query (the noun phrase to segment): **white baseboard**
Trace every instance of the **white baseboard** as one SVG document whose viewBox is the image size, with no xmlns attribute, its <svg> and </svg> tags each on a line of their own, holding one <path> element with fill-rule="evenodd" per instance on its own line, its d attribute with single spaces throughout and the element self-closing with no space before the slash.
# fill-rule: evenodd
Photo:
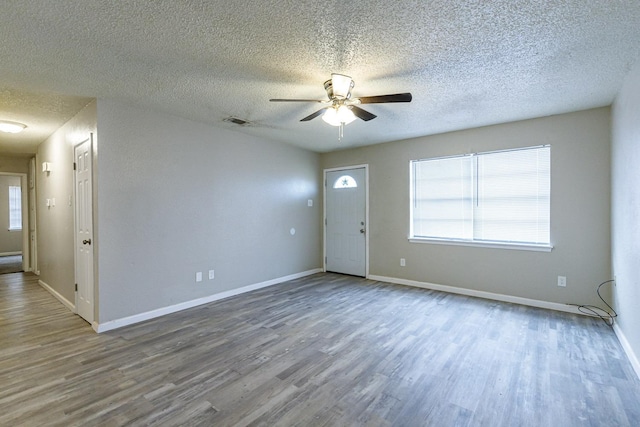
<svg viewBox="0 0 640 427">
<path fill-rule="evenodd" d="M 443 285 L 397 278 L 371 275 L 368 278 L 372 280 L 380 281 L 403 285 L 416 287 L 475 297 L 512 303 L 529 306 L 583 315 L 586 315 L 579 311 L 577 307 L 575 306 L 532 299 L 507 295 Z"/>
<path fill-rule="evenodd" d="M 621 345 L 633 367 L 635 372 L 640 380 L 640 361 L 631 346 L 623 332 L 616 322 L 614 323 L 613 328 L 616 335 Z"/>
<path fill-rule="evenodd" d="M 17 251 L 13 252 L 6 252 L 0 253 L 0 257 L 5 256 L 9 256 L 22 255 L 22 251 Z"/>
<path fill-rule="evenodd" d="M 41 280 L 38 280 L 38 283 L 46 290 L 50 293 L 57 299 L 66 307 L 71 311 L 76 314 L 76 311 L 75 304 L 72 303 L 65 298 L 59 293 L 54 289 L 46 283 Z"/>
<path fill-rule="evenodd" d="M 173 313 L 223 299 L 252 291 L 284 282 L 315 274 L 324 271 L 320 268 L 290 275 L 258 283 L 196 299 L 134 315 L 101 323 L 94 322 L 92 326 L 95 331 L 100 333 L 130 325 Z"/>
</svg>

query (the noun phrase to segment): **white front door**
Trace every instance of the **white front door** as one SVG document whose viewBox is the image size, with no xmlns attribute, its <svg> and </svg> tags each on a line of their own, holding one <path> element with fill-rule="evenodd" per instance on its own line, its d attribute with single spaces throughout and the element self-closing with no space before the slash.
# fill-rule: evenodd
<svg viewBox="0 0 640 427">
<path fill-rule="evenodd" d="M 76 306 L 78 314 L 90 323 L 94 321 L 94 301 L 93 238 L 92 205 L 92 142 L 93 134 L 87 140 L 74 147 L 75 177 L 75 246 L 76 250 L 75 263 L 75 273 L 77 289 L 76 296 Z"/>
<path fill-rule="evenodd" d="M 364 166 L 352 169 L 336 170 L 326 172 L 326 225 L 325 229 L 326 247 L 326 271 L 341 273 L 365 277 L 366 273 L 366 184 L 366 171 Z"/>
</svg>

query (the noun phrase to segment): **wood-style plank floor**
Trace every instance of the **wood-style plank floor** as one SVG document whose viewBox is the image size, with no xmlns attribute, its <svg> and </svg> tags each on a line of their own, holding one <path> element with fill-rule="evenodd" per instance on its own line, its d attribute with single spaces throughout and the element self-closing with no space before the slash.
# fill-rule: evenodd
<svg viewBox="0 0 640 427">
<path fill-rule="evenodd" d="M 188 425 L 225 426 L 640 426 L 640 383 L 611 329 L 600 321 L 586 317 L 330 274 L 318 274 L 99 335 L 39 286 L 35 275 L 18 274 L 0 276 L 0 426 L 55 426 Z"/>
</svg>

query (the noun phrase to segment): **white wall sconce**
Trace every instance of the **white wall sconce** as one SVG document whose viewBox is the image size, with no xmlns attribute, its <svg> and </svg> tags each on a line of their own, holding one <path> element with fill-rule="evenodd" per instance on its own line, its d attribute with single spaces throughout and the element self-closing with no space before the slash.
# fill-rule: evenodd
<svg viewBox="0 0 640 427">
<path fill-rule="evenodd" d="M 47 173 L 51 172 L 51 168 L 52 164 L 49 162 L 43 162 L 42 165 L 42 172 L 47 172 Z"/>
</svg>

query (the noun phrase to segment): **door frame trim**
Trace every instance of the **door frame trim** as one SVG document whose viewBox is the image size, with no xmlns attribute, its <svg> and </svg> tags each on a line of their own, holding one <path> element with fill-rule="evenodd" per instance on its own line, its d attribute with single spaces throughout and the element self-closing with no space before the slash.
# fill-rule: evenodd
<svg viewBox="0 0 640 427">
<path fill-rule="evenodd" d="M 345 171 L 364 168 L 365 176 L 365 241 L 365 278 L 369 278 L 369 206 L 369 164 L 361 164 L 355 165 L 323 169 L 323 224 L 322 222 L 323 229 L 323 271 L 327 272 L 327 264 L 326 260 L 327 255 L 326 246 L 327 238 L 326 234 L 327 220 L 326 202 L 327 194 L 327 173 L 337 171 Z"/>
<path fill-rule="evenodd" d="M 31 247 L 30 242 L 30 236 L 29 207 L 29 202 L 28 173 L 0 172 L 0 175 L 7 176 L 20 177 L 21 193 L 21 197 L 22 235 L 21 250 L 23 271 L 28 272 L 32 271 L 31 265 L 30 254 Z"/>
</svg>

